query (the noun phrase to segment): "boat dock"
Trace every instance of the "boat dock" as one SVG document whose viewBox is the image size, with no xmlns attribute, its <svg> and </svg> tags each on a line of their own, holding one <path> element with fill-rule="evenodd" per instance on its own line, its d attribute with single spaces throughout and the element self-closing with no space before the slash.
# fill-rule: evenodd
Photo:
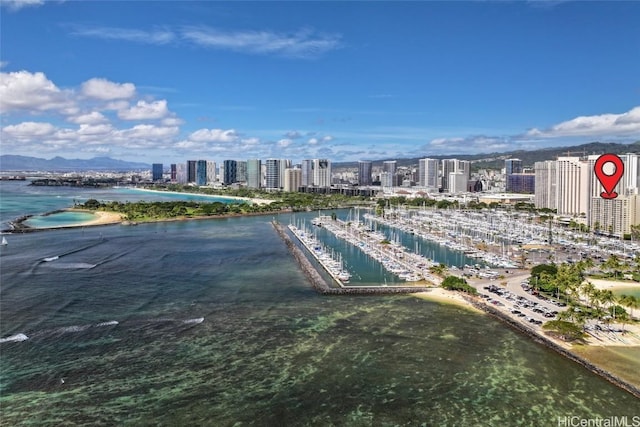
<svg viewBox="0 0 640 427">
<path fill-rule="evenodd" d="M 312 264 L 302 251 L 299 246 L 295 244 L 283 225 L 273 220 L 272 224 L 278 234 L 282 239 L 300 266 L 303 272 L 310 281 L 315 290 L 324 295 L 375 295 L 404 294 L 430 291 L 431 287 L 421 286 L 353 286 L 331 287 Z"/>
<path fill-rule="evenodd" d="M 339 238 L 345 240 L 365 253 L 380 262 L 388 271 L 409 282 L 426 281 L 432 284 L 440 285 L 441 279 L 429 273 L 429 268 L 437 264 L 419 254 L 407 251 L 404 246 L 387 240 L 384 235 L 366 230 L 362 224 L 355 224 L 338 219 L 333 219 L 328 216 L 320 216 L 313 221 L 316 225 L 321 226 Z"/>
<path fill-rule="evenodd" d="M 333 259 L 327 259 L 317 240 L 311 238 L 307 232 L 291 224 L 288 227 L 288 228 L 303 246 L 311 253 L 314 258 L 325 270 L 333 279 L 339 287 L 343 288 L 344 284 L 343 281 L 347 281 L 350 275 L 341 268 L 339 270 Z"/>
</svg>

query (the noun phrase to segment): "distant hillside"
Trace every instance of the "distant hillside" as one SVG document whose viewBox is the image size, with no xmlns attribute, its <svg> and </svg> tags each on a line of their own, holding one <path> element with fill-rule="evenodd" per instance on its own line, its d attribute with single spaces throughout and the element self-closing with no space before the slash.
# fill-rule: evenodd
<svg viewBox="0 0 640 427">
<path fill-rule="evenodd" d="M 507 152 L 501 152 L 477 154 L 473 155 L 456 154 L 444 155 L 427 155 L 419 158 L 399 159 L 387 159 L 390 160 L 397 160 L 397 166 L 406 166 L 417 165 L 420 158 L 427 158 L 442 159 L 453 158 L 472 161 L 472 170 L 485 169 L 500 169 L 504 167 L 504 160 L 510 158 L 518 158 L 522 160 L 524 167 L 532 167 L 536 161 L 553 160 L 560 156 L 566 156 L 568 152 L 573 156 L 578 156 L 609 153 L 617 154 L 632 153 L 636 153 L 640 154 L 640 140 L 630 144 L 622 144 L 594 142 L 575 146 L 546 148 L 537 150 L 519 150 Z M 353 168 L 357 167 L 357 162 L 346 162 L 342 163 L 335 163 L 333 168 Z M 372 161 L 374 166 L 382 166 L 383 160 Z"/>
<path fill-rule="evenodd" d="M 67 159 L 60 157 L 56 157 L 49 160 L 35 157 L 12 155 L 0 155 L 0 171 L 85 171 L 90 170 L 113 171 L 123 171 L 149 169 L 152 167 L 149 164 L 134 162 L 123 161 L 106 157 L 97 157 L 90 159 Z"/>
</svg>

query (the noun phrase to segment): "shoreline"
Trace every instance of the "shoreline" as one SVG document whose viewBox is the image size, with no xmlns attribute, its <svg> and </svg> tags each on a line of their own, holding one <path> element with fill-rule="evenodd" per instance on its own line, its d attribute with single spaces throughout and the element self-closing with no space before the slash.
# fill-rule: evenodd
<svg viewBox="0 0 640 427">
<path fill-rule="evenodd" d="M 488 304 L 480 298 L 441 288 L 434 288 L 429 292 L 415 293 L 416 297 L 426 300 L 458 306 L 489 315 L 504 323 L 516 331 L 523 334 L 534 341 L 579 364 L 590 371 L 640 399 L 640 382 L 633 382 L 634 377 L 617 368 L 611 369 L 616 365 L 620 366 L 620 361 L 611 361 L 607 358 L 601 356 L 602 353 L 608 354 L 625 349 L 629 350 L 640 349 L 639 345 L 604 344 L 600 345 L 591 341 L 584 345 L 575 345 L 547 335 L 541 330 L 533 328 L 507 313 L 495 307 Z"/>
<path fill-rule="evenodd" d="M 259 198 L 250 198 L 235 196 L 229 196 L 206 194 L 185 192 L 181 192 L 149 189 L 133 187 L 125 187 L 128 189 L 140 191 L 157 193 L 164 194 L 162 193 L 168 194 L 187 195 L 207 197 L 222 199 L 227 199 L 243 201 L 249 201 L 254 204 L 262 205 L 266 204 L 270 204 L 276 200 L 263 199 Z"/>
<path fill-rule="evenodd" d="M 597 289 L 604 290 L 611 289 L 609 290 L 625 289 L 632 288 L 636 288 L 640 291 L 640 283 L 633 281 L 610 280 L 602 279 L 593 279 L 589 278 L 588 281 L 594 285 Z"/>
<path fill-rule="evenodd" d="M 452 291 L 439 287 L 434 287 L 428 292 L 421 292 L 413 294 L 417 297 L 424 300 L 438 302 L 457 306 L 479 313 L 483 311 L 468 302 L 460 292 Z"/>
<path fill-rule="evenodd" d="M 128 221 L 124 219 L 120 213 L 105 211 L 93 211 L 84 209 L 72 208 L 67 208 L 47 213 L 43 215 L 49 215 L 62 212 L 85 212 L 95 214 L 104 214 L 100 218 L 80 223 L 45 227 L 32 227 L 22 223 L 34 215 L 22 217 L 15 221 L 10 222 L 11 229 L 2 230 L 2 233 L 26 233 L 64 229 L 84 227 L 91 227 L 122 224 L 120 225 L 135 226 L 142 224 L 147 224 L 169 222 L 178 222 L 198 220 L 209 220 L 256 216 L 277 215 L 283 213 L 290 213 L 290 210 L 284 210 L 276 212 L 229 213 L 219 215 L 205 216 L 185 217 L 165 218 L 140 221 Z M 117 221 L 114 216 L 118 217 Z"/>
</svg>

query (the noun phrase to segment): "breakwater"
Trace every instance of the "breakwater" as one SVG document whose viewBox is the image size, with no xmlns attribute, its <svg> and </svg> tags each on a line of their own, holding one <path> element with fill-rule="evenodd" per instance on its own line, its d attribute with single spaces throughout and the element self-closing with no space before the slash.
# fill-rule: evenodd
<svg viewBox="0 0 640 427">
<path fill-rule="evenodd" d="M 431 288 L 418 286 L 412 287 L 374 287 L 370 286 L 350 287 L 335 288 L 330 286 L 308 259 L 299 247 L 293 241 L 287 233 L 285 227 L 276 221 L 272 221 L 273 226 L 286 245 L 315 290 L 324 295 L 375 295 L 404 294 L 420 292 L 428 292 Z"/>
<path fill-rule="evenodd" d="M 534 341 L 539 343 L 551 349 L 582 366 L 638 398 L 640 398 L 640 388 L 597 366 L 567 349 L 559 345 L 550 339 L 521 323 L 516 320 L 507 314 L 483 302 L 476 297 L 463 295 L 463 298 L 470 304 L 476 308 L 500 320 L 519 332 L 525 335 Z"/>
</svg>

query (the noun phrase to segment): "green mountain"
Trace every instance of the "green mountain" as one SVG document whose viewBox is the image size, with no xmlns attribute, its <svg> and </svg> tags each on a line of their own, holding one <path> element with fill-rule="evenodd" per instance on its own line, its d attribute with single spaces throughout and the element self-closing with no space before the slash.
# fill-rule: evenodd
<svg viewBox="0 0 640 427">
<path fill-rule="evenodd" d="M 618 154 L 633 153 L 640 154 L 640 140 L 630 144 L 623 144 L 594 142 L 575 146 L 546 148 L 535 150 L 519 150 L 507 152 L 498 152 L 469 155 L 463 154 L 437 155 L 427 155 L 417 158 L 393 159 L 377 160 L 372 162 L 374 166 L 382 166 L 383 161 L 388 160 L 397 160 L 397 166 L 408 166 L 417 165 L 419 159 L 429 157 L 427 158 L 441 159 L 456 158 L 462 160 L 469 160 L 472 164 L 472 170 L 485 169 L 500 169 L 504 167 L 504 160 L 510 158 L 518 158 L 522 160 L 524 167 L 533 167 L 534 163 L 538 161 L 553 160 L 560 156 L 577 156 L 596 155 L 608 153 Z M 334 163 L 334 168 L 357 168 L 357 162 L 342 162 L 340 163 Z"/>
</svg>

